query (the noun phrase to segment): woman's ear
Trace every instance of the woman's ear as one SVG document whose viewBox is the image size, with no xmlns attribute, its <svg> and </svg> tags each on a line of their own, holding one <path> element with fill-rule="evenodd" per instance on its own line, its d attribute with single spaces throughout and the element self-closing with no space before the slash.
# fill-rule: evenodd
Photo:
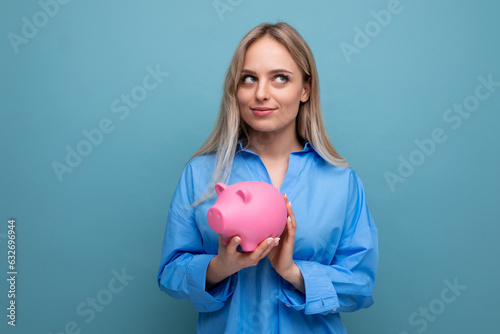
<svg viewBox="0 0 500 334">
<path fill-rule="evenodd" d="M 310 77 L 304 84 L 302 92 L 301 99 L 300 99 L 303 103 L 307 102 L 310 96 L 311 85 L 310 82 Z"/>
</svg>

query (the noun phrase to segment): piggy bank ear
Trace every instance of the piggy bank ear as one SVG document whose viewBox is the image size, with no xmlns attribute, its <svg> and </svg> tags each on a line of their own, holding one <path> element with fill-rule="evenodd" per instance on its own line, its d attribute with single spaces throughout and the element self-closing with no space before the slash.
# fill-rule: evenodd
<svg viewBox="0 0 500 334">
<path fill-rule="evenodd" d="M 227 189 L 228 186 L 222 183 L 217 183 L 215 186 L 216 193 L 219 195 L 220 193 L 226 189 Z"/>
<path fill-rule="evenodd" d="M 236 194 L 242 198 L 244 203 L 248 203 L 251 199 L 252 196 L 251 195 L 250 191 L 249 191 L 245 189 L 241 189 L 237 191 Z"/>
</svg>

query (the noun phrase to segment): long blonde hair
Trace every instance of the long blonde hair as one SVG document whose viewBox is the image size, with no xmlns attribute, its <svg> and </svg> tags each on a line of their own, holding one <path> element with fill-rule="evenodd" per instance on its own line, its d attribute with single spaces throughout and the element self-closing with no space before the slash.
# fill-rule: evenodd
<svg viewBox="0 0 500 334">
<path fill-rule="evenodd" d="M 214 186 L 217 182 L 226 182 L 231 170 L 237 142 L 241 140 L 244 144 L 248 144 L 248 128 L 241 118 L 236 95 L 246 52 L 250 45 L 264 36 L 268 36 L 285 46 L 302 71 L 304 81 L 310 81 L 310 96 L 307 102 L 300 102 L 296 125 L 298 138 L 302 142 L 309 141 L 322 157 L 335 166 L 344 167 L 350 166 L 345 159 L 340 156 L 334 148 L 327 136 L 320 107 L 319 84 L 316 66 L 312 53 L 308 45 L 296 30 L 288 24 L 283 22 L 279 22 L 275 24 L 265 23 L 259 25 L 246 34 L 236 48 L 229 67 L 226 73 L 222 97 L 218 115 L 214 128 L 208 138 L 202 146 L 190 159 L 202 155 L 215 153 L 215 167 L 211 181 L 204 195 L 191 206 L 194 206 L 215 195 Z"/>
</svg>

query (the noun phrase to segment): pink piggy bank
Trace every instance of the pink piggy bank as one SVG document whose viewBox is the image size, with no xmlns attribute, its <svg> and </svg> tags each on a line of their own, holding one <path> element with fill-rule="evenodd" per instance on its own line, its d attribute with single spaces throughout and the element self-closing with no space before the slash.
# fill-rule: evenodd
<svg viewBox="0 0 500 334">
<path fill-rule="evenodd" d="M 258 181 L 245 181 L 228 186 L 218 182 L 215 187 L 218 197 L 214 205 L 208 210 L 207 219 L 209 226 L 216 232 L 221 234 L 223 239 L 223 243 L 227 244 L 233 236 L 237 235 L 241 237 L 240 247 L 245 251 L 253 251 L 264 240 L 269 237 L 276 237 L 280 236 L 286 225 L 287 213 L 286 204 L 280 192 L 273 186 L 267 183 Z"/>
</svg>

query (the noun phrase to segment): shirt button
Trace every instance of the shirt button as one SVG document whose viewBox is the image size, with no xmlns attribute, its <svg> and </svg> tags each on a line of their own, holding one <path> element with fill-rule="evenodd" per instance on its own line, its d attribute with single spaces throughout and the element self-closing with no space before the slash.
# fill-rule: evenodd
<svg viewBox="0 0 500 334">
<path fill-rule="evenodd" d="M 335 312 L 337 309 L 338 308 L 334 308 L 333 311 Z"/>
<path fill-rule="evenodd" d="M 287 307 L 292 307 L 288 304 L 286 304 Z"/>
</svg>

